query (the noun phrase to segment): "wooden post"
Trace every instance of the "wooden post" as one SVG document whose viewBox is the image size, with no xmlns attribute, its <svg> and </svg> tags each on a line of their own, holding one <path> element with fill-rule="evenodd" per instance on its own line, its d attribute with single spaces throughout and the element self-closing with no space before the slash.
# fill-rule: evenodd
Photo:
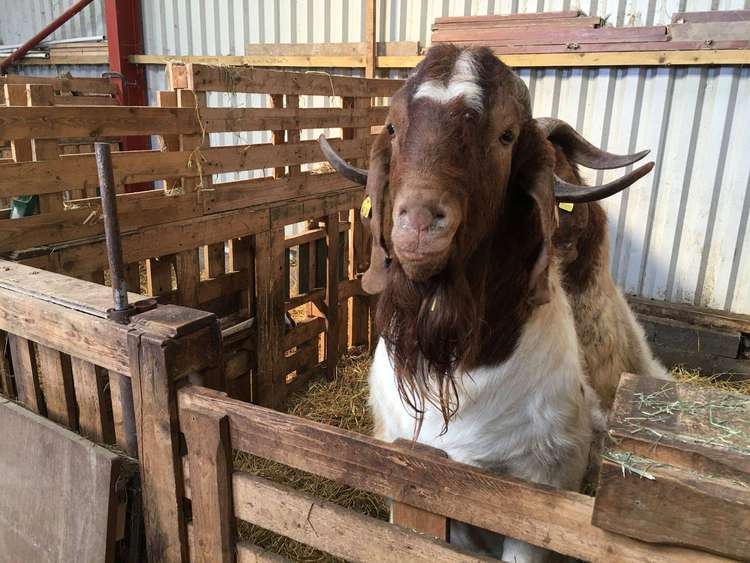
<svg viewBox="0 0 750 563">
<path fill-rule="evenodd" d="M 367 246 L 367 234 L 364 229 L 359 209 L 350 210 L 349 255 L 349 277 L 353 279 L 365 271 L 369 264 L 369 254 Z M 356 295 L 350 301 L 349 328 L 349 345 L 354 346 L 368 344 L 370 307 L 368 296 Z M 345 108 L 360 109 L 368 110 L 371 106 L 371 98 L 344 98 L 343 103 Z M 366 138 L 370 136 L 370 126 L 362 128 L 347 128 L 343 130 L 343 138 Z M 355 163 L 362 167 L 366 167 L 365 159 L 361 159 Z"/>
<path fill-rule="evenodd" d="M 365 9 L 365 78 L 374 78 L 376 71 L 376 59 L 377 55 L 376 30 L 377 4 L 376 0 L 366 0 Z"/>
<path fill-rule="evenodd" d="M 391 519 L 392 523 L 430 535 L 447 542 L 450 538 L 449 519 L 444 516 L 437 514 L 397 501 L 392 501 L 391 510 Z M 444 451 L 407 440 L 398 439 L 395 444 L 421 452 L 428 453 L 443 458 L 449 457 Z"/>
<path fill-rule="evenodd" d="M 253 402 L 270 407 L 277 406 L 283 398 L 282 347 L 285 328 L 285 304 L 283 292 L 284 260 L 285 241 L 283 227 L 278 227 L 269 231 L 256 235 L 256 272 L 257 294 L 256 314 L 257 324 L 257 371 L 253 385 Z"/>
<path fill-rule="evenodd" d="M 337 365 L 339 357 L 338 330 L 339 320 L 338 316 L 339 252 L 339 217 L 337 212 L 326 216 L 326 241 L 327 247 L 325 300 L 327 321 L 326 340 L 326 375 L 329 380 L 335 379 Z"/>
<path fill-rule="evenodd" d="M 299 129 L 291 129 L 287 131 L 287 142 L 291 144 L 298 144 L 300 141 L 300 133 Z M 286 107 L 292 109 L 299 109 L 299 95 L 287 94 L 286 97 Z M 301 174 L 301 165 L 289 165 L 289 175 L 293 176 Z"/>
<path fill-rule="evenodd" d="M 131 325 L 135 328 L 128 334 L 128 342 L 135 417 L 138 433 L 138 456 L 140 464 L 147 551 L 150 561 L 187 561 L 187 539 L 185 517 L 182 504 L 183 492 L 182 458 L 180 453 L 176 388 L 189 374 L 198 374 L 221 365 L 220 330 L 217 318 L 212 314 L 181 307 L 163 306 L 132 318 Z"/>
<path fill-rule="evenodd" d="M 234 561 L 234 536 L 235 522 L 232 492 L 232 452 L 229 434 L 229 421 L 227 417 L 188 408 L 180 412 L 181 427 L 185 435 L 188 453 L 193 521 L 193 535 L 191 559 L 200 563 L 210 563 L 214 562 L 229 563 Z"/>
</svg>

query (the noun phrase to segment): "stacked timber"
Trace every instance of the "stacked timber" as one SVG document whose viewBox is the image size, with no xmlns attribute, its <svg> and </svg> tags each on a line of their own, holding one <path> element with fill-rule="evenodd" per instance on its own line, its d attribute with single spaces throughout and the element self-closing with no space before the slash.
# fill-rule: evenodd
<svg viewBox="0 0 750 563">
<path fill-rule="evenodd" d="M 602 18 L 586 16 L 582 11 L 573 11 L 506 15 L 451 17 L 437 18 L 433 28 L 432 43 L 479 44 L 491 47 L 498 54 L 594 52 L 670 51 L 709 49 L 747 49 L 750 45 L 750 9 L 727 12 L 676 13 L 670 26 L 626 27 L 605 26 Z"/>
</svg>

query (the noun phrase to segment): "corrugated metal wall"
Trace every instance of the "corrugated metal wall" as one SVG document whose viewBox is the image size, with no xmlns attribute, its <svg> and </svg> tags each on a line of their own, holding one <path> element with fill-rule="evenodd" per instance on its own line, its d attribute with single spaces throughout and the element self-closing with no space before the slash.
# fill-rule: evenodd
<svg viewBox="0 0 750 563">
<path fill-rule="evenodd" d="M 72 5 L 72 0 L 0 0 L 0 45 L 10 45 L 24 43 Z M 105 35 L 104 8 L 104 0 L 95 0 L 76 16 L 67 22 L 47 38 L 53 40 L 98 36 Z M 26 65 L 15 68 L 12 72 L 25 75 L 48 76 L 56 76 L 69 73 L 73 76 L 98 77 L 110 68 L 106 65 Z"/>
<path fill-rule="evenodd" d="M 750 313 L 750 109 L 750 69 L 735 66 L 707 68 L 519 69 L 533 93 L 535 115 L 565 118 L 591 140 L 612 151 L 621 153 L 649 147 L 657 164 L 655 171 L 621 196 L 607 200 L 612 251 L 612 270 L 618 282 L 629 292 L 662 299 Z M 331 42 L 363 40 L 364 0 L 142 0 L 146 54 L 241 55 L 248 42 Z M 750 9 L 749 0 L 379 0 L 379 40 L 429 42 L 431 23 L 439 16 L 580 9 L 620 26 L 668 23 L 674 11 Z M 0 39 L 16 42 L 15 36 L 7 37 L 6 26 L 28 36 L 31 7 L 60 4 L 46 0 L 0 0 L 24 8 L 13 16 L 15 23 L 0 22 Z M 260 106 L 266 102 L 258 96 L 211 94 L 209 104 Z M 211 143 L 266 142 L 267 134 L 237 135 L 214 135 Z M 148 67 L 150 97 L 165 84 L 159 67 Z M 590 181 L 612 178 L 610 172 L 589 174 Z M 332 102 L 322 97 L 301 103 L 319 105 Z M 226 175 L 220 179 L 233 179 L 244 176 Z M 404 71 L 393 71 L 392 76 L 404 76 Z"/>
</svg>

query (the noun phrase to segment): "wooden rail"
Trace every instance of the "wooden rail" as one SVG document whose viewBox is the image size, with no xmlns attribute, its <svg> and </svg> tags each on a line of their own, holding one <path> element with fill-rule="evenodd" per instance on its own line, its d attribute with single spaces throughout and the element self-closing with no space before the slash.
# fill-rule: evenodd
<svg viewBox="0 0 750 563">
<path fill-rule="evenodd" d="M 377 522 L 265 480 L 234 471 L 225 460 L 233 448 L 392 499 L 425 512 L 459 520 L 581 559 L 595 561 L 726 561 L 720 557 L 687 549 L 648 544 L 592 526 L 593 498 L 490 473 L 406 445 L 384 443 L 369 437 L 236 401 L 209 389 L 193 386 L 179 390 L 180 420 L 189 420 L 185 432 L 188 450 L 187 461 L 194 518 L 193 529 L 196 560 L 209 560 L 218 553 L 231 553 L 234 546 L 233 530 L 226 526 L 235 516 L 350 560 L 402 560 L 405 546 L 414 545 L 414 538 L 400 528 Z M 466 557 L 441 542 L 422 543 L 408 558 L 447 560 Z"/>
</svg>

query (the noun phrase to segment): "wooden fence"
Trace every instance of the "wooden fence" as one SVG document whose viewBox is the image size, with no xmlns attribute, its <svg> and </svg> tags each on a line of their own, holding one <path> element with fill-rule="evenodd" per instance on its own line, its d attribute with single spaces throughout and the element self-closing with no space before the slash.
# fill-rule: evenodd
<svg viewBox="0 0 750 563">
<path fill-rule="evenodd" d="M 167 304 L 135 315 L 127 326 L 106 319 L 111 290 L 101 285 L 0 260 L 0 334 L 10 343 L 11 361 L 0 362 L 2 394 L 98 442 L 113 444 L 139 458 L 147 548 L 150 561 L 245 561 L 275 559 L 257 546 L 236 541 L 235 518 L 262 526 L 332 554 L 356 561 L 479 561 L 491 559 L 468 555 L 445 543 L 449 517 L 586 560 L 691 561 L 725 561 L 720 557 L 687 549 L 649 544 L 592 526 L 594 498 L 492 474 L 407 445 L 385 443 L 368 437 L 232 399 L 215 389 L 223 386 L 221 328 L 215 314 Z M 232 468 L 231 455 L 236 449 L 393 499 L 393 523 L 383 522 Z M 187 385 L 189 380 L 201 379 L 210 386 Z M 184 434 L 187 454 L 179 442 Z"/>
<path fill-rule="evenodd" d="M 104 105 L 109 106 L 117 104 L 115 96 L 116 89 L 109 79 L 101 78 L 57 78 L 9 75 L 0 77 L 0 107 L 19 106 L 83 106 Z M 5 139 L 0 139 L 0 165 L 12 162 L 20 162 L 33 160 L 35 154 L 39 153 L 39 158 L 48 158 L 55 150 L 63 154 L 88 153 L 94 152 L 90 139 L 66 138 L 58 138 L 56 149 L 50 142 L 33 143 L 28 139 L 9 142 Z M 8 198 L 0 197 L 0 217 L 8 218 L 10 202 Z M 51 203 L 46 200 L 41 206 Z M 82 195 L 73 193 L 74 197 Z"/>
<path fill-rule="evenodd" d="M 107 264 L 98 197 L 81 197 L 81 190 L 93 190 L 98 182 L 93 154 L 59 155 L 57 139 L 70 137 L 107 138 L 129 135 L 160 136 L 162 150 L 118 152 L 112 155 L 117 185 L 157 181 L 162 188 L 145 192 L 118 195 L 118 208 L 129 287 L 157 297 L 160 302 L 195 307 L 218 314 L 226 333 L 229 386 L 234 396 L 276 406 L 293 390 L 318 373 L 333 374 L 340 351 L 348 345 L 369 343 L 369 300 L 361 294 L 358 275 L 367 265 L 366 241 L 357 212 L 364 190 L 337 175 L 303 172 L 300 166 L 323 160 L 316 141 L 300 141 L 300 129 L 342 128 L 342 139 L 332 141 L 344 157 L 363 162 L 369 152 L 371 126 L 383 123 L 386 108 L 370 106 L 372 97 L 391 95 L 402 82 L 271 71 L 242 67 L 228 69 L 199 65 L 171 65 L 168 70 L 170 90 L 159 93 L 159 107 L 0 107 L 0 138 L 50 149 L 34 152 L 34 161 L 0 164 L 0 197 L 39 194 L 44 203 L 40 214 L 16 220 L 0 220 L 0 254 L 30 266 L 103 283 Z M 271 108 L 219 108 L 206 106 L 206 93 L 212 91 L 268 94 Z M 211 132 L 272 131 L 272 143 L 210 147 Z M 213 174 L 272 168 L 274 176 L 214 184 Z M 299 108 L 299 95 L 331 96 L 341 107 Z M 288 235 L 287 225 L 305 223 L 302 232 Z"/>
</svg>

